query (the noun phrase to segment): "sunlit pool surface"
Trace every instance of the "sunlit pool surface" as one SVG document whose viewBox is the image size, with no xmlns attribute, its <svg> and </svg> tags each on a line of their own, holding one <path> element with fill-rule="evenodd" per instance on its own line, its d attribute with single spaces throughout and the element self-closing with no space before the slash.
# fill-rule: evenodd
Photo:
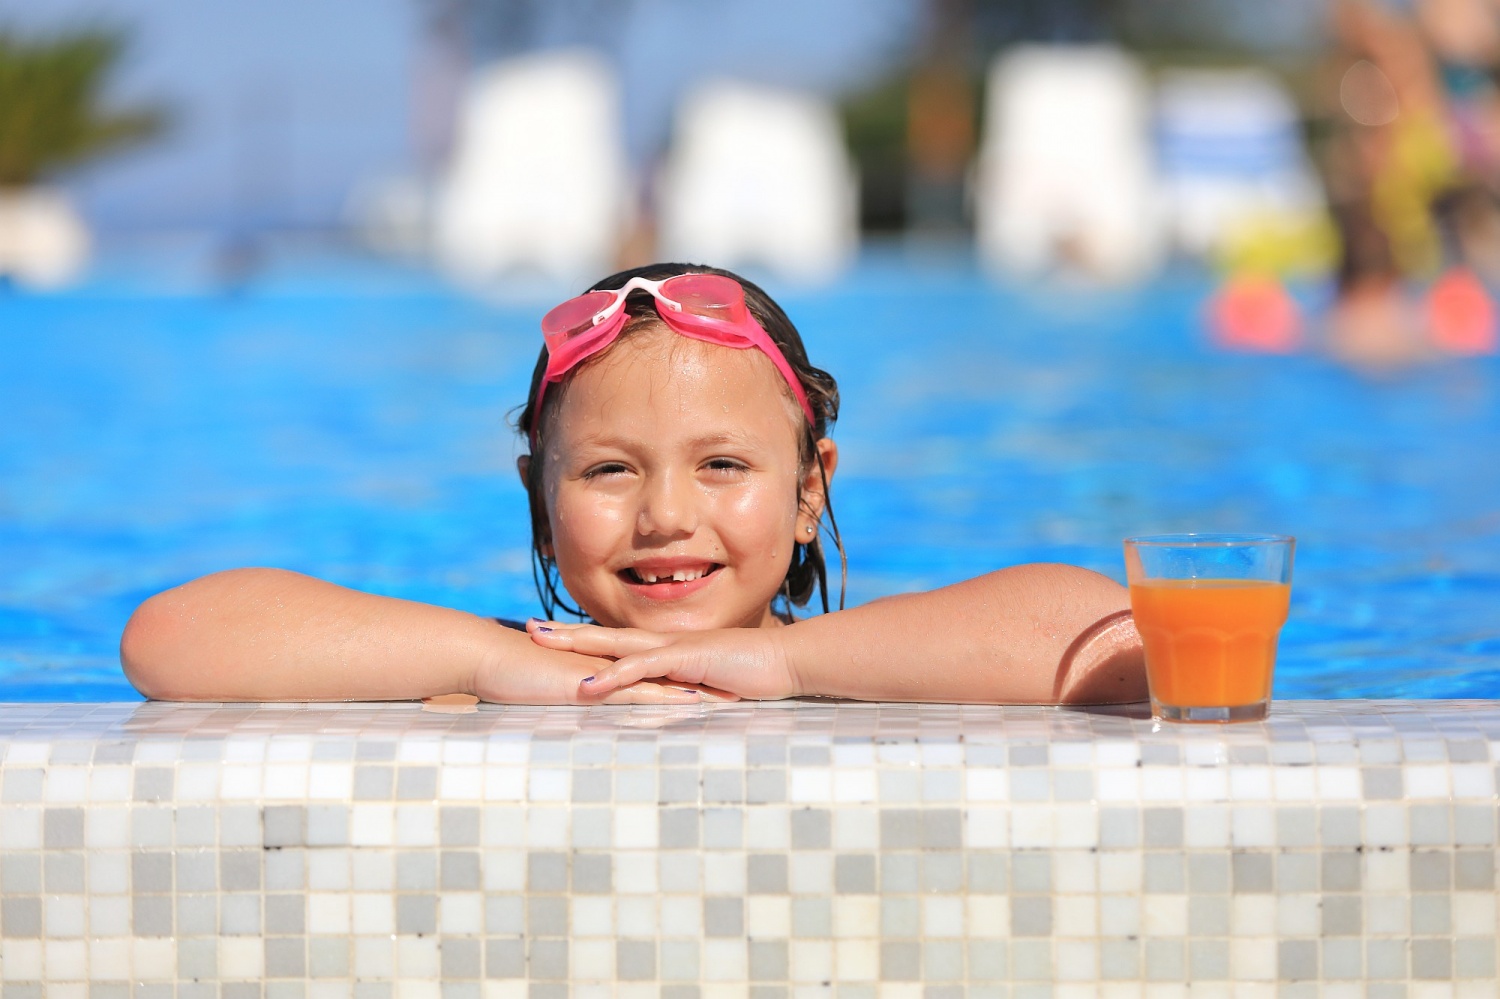
<svg viewBox="0 0 1500 999">
<path fill-rule="evenodd" d="M 1122 578 L 1119 540 L 1128 534 L 1185 530 L 1276 531 L 1299 537 L 1292 619 L 1282 637 L 1277 697 L 1500 697 L 1500 367 L 1493 361 L 1448 362 L 1373 381 L 1313 355 L 1277 358 L 1224 355 L 1206 346 L 1197 320 L 1207 280 L 1180 274 L 1131 291 L 994 285 L 965 264 L 874 254 L 834 288 L 814 290 L 767 282 L 803 330 L 814 361 L 838 376 L 844 400 L 835 506 L 850 555 L 850 602 L 949 582 L 1019 561 L 1068 560 Z M 118 671 L 117 638 L 132 608 L 148 595 L 202 573 L 242 564 L 284 566 L 374 591 L 516 618 L 536 612 L 508 411 L 523 399 L 547 296 L 489 302 L 463 295 L 420 273 L 350 257 L 285 260 L 232 292 L 169 279 L 129 260 L 107 264 L 86 288 L 45 296 L 0 293 L 0 700 L 105 700 L 136 697 Z"/>
</svg>

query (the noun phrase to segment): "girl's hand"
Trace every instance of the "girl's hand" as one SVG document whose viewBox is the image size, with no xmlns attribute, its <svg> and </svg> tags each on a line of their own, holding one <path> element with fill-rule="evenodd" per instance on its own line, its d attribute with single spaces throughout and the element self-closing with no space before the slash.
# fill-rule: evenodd
<svg viewBox="0 0 1500 999">
<path fill-rule="evenodd" d="M 651 679 L 689 684 L 726 698 L 779 699 L 797 695 L 801 691 L 774 629 L 726 629 L 704 632 L 655 633 L 638 629 L 616 629 L 590 625 L 528 621 L 527 629 L 538 646 L 613 660 L 591 676 L 579 679 L 582 704 L 607 700 L 621 690 Z"/>
<path fill-rule="evenodd" d="M 473 693 L 484 701 L 512 704 L 566 705 L 573 704 L 694 704 L 735 698 L 718 691 L 707 690 L 693 684 L 654 678 L 612 686 L 606 697 L 595 695 L 580 683 L 594 672 L 599 661 L 583 655 L 570 655 L 538 650 L 526 661 L 518 664 L 512 652 L 497 652 L 474 675 Z"/>
</svg>

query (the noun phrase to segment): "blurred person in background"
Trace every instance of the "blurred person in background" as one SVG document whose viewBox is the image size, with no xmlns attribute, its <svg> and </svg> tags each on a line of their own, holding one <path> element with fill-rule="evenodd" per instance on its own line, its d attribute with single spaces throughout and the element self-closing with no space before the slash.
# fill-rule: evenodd
<svg viewBox="0 0 1500 999">
<path fill-rule="evenodd" d="M 1338 0 L 1333 7 L 1333 29 L 1338 46 L 1336 87 L 1327 87 L 1331 129 L 1323 157 L 1329 196 L 1342 243 L 1337 300 L 1328 324 L 1328 349 L 1352 365 L 1379 369 L 1405 365 L 1437 350 L 1478 354 L 1494 348 L 1494 305 L 1472 268 L 1492 269 L 1500 258 L 1500 231 L 1496 211 L 1496 183 L 1500 178 L 1500 106 L 1493 75 L 1500 52 L 1500 22 L 1489 0 L 1421 0 L 1408 12 L 1370 0 Z M 1436 279 L 1420 307 L 1407 297 L 1406 281 Z"/>
</svg>

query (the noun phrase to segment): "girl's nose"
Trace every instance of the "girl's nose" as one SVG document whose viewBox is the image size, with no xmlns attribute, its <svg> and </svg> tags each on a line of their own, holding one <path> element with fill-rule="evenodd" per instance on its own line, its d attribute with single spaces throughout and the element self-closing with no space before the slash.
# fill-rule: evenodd
<svg viewBox="0 0 1500 999">
<path fill-rule="evenodd" d="M 651 476 L 643 493 L 637 520 L 637 532 L 643 536 L 679 536 L 692 534 L 698 524 L 693 484 L 690 477 L 670 474 Z"/>
</svg>

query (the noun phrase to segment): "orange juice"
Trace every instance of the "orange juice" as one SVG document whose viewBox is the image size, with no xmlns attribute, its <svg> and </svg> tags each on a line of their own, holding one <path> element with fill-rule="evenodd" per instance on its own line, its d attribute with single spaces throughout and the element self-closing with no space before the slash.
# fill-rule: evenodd
<svg viewBox="0 0 1500 999">
<path fill-rule="evenodd" d="M 1235 707 L 1269 700 L 1279 628 L 1288 620 L 1290 584 L 1259 580 L 1231 579 L 1155 579 L 1131 584 L 1130 597 L 1135 623 L 1144 643 L 1149 684 L 1153 701 L 1175 707 Z"/>
</svg>

